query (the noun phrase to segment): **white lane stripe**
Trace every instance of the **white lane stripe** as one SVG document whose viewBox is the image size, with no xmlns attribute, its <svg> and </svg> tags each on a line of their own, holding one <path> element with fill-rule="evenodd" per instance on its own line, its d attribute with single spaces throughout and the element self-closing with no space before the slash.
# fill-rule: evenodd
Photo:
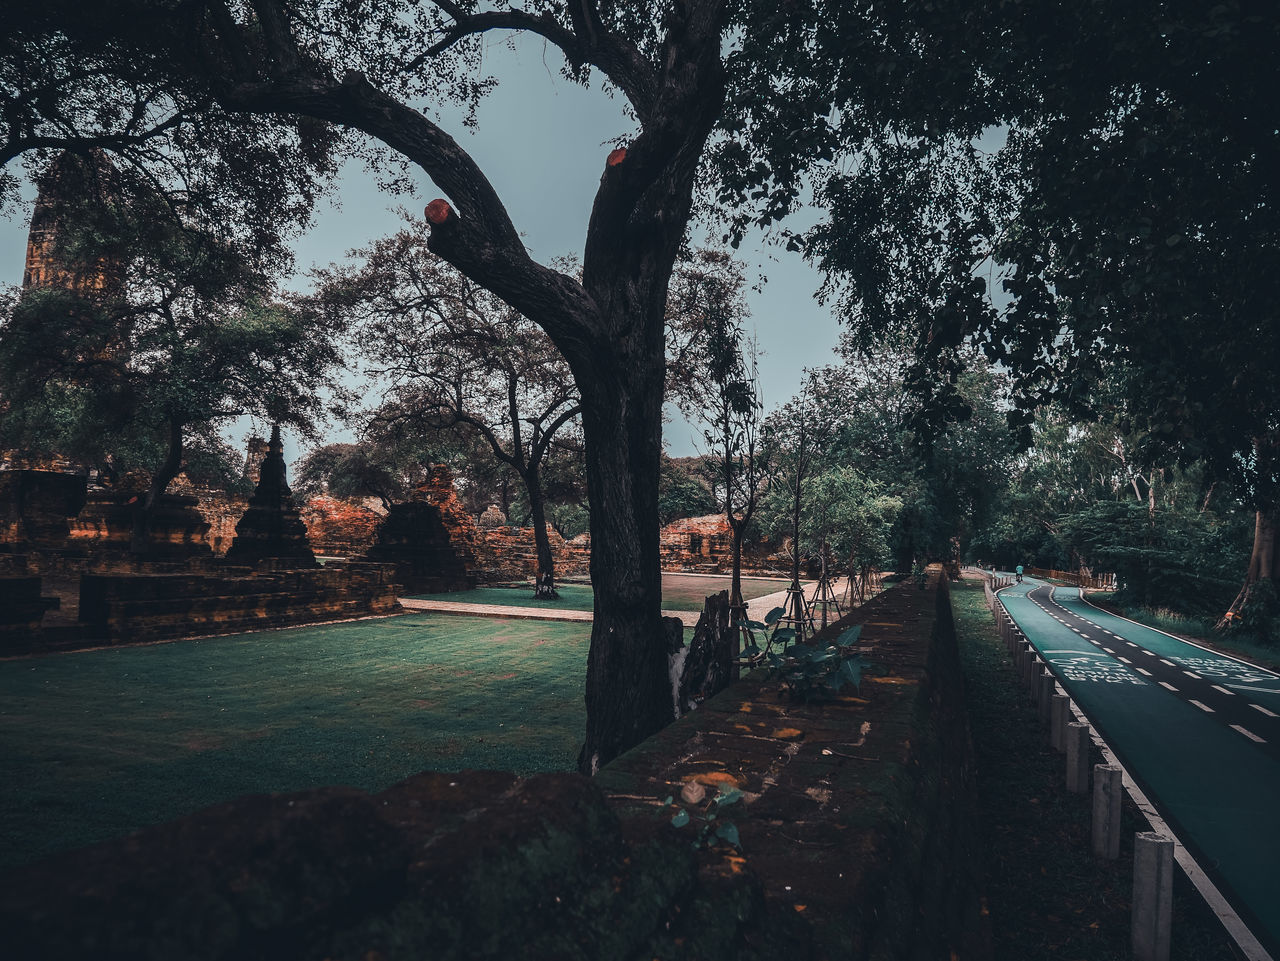
<svg viewBox="0 0 1280 961">
<path fill-rule="evenodd" d="M 1252 693 L 1265 693 L 1280 694 L 1280 689 L 1260 688 L 1245 684 L 1228 684 L 1227 686 L 1237 690 L 1248 691 Z"/>
<path fill-rule="evenodd" d="M 1177 665 L 1170 661 L 1161 657 L 1159 661 L 1169 667 L 1176 667 Z"/>
<path fill-rule="evenodd" d="M 1131 664 L 1133 662 L 1123 656 L 1117 655 L 1117 659 L 1122 662 L 1126 664 Z"/>
<path fill-rule="evenodd" d="M 1251 702 L 1249 706 L 1269 717 L 1275 718 L 1280 716 L 1264 707 Z"/>
<path fill-rule="evenodd" d="M 1266 743 L 1266 740 L 1240 725 L 1236 724 L 1230 725 L 1233 729 L 1246 736 L 1257 743 Z"/>
<path fill-rule="evenodd" d="M 1151 672 L 1141 667 L 1137 667 L 1136 670 L 1140 673 L 1148 677 L 1152 677 L 1153 676 Z"/>
<path fill-rule="evenodd" d="M 1212 685 L 1213 689 L 1223 694 L 1231 696 L 1235 696 L 1235 693 L 1219 685 Z"/>
<path fill-rule="evenodd" d="M 1139 645 L 1131 641 L 1125 641 L 1126 644 L 1131 647 L 1135 648 L 1135 649 L 1139 647 Z"/>
<path fill-rule="evenodd" d="M 1099 733 L 1092 729 L 1089 736 L 1099 748 L 1108 764 L 1115 764 L 1121 768 L 1124 788 L 1154 830 L 1175 840 L 1175 858 L 1240 948 L 1245 961 L 1275 961 L 1249 930 L 1188 851 L 1171 827 L 1165 822 Z M 1078 721 L 1089 724 L 1089 718 L 1072 702 L 1071 711 Z"/>
<path fill-rule="evenodd" d="M 1204 646 L 1184 637 L 1180 637 L 1122 616 L 1113 614 L 1108 611 L 1109 615 L 1144 629 L 1153 631 L 1218 657 L 1224 657 L 1246 666 L 1252 669 L 1265 671 L 1275 677 L 1280 677 L 1280 673 L 1263 668 L 1258 665 L 1238 657 Z M 1080 596 L 1080 600 L 1096 610 L 1101 610 L 1091 603 L 1082 592 Z"/>
<path fill-rule="evenodd" d="M 1163 687 L 1172 692 L 1178 693 L 1178 688 L 1169 683 L 1164 681 L 1160 681 L 1159 684 Z"/>
<path fill-rule="evenodd" d="M 1189 699 L 1190 703 L 1208 713 L 1214 713 L 1214 709 L 1195 699 Z"/>
<path fill-rule="evenodd" d="M 1198 680 L 1202 678 L 1197 674 L 1191 671 L 1187 670 L 1183 670 L 1183 673 L 1190 678 Z"/>
</svg>

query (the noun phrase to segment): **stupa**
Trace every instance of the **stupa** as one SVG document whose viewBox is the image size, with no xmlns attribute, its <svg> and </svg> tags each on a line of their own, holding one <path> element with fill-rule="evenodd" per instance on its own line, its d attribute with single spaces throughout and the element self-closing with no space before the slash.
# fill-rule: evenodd
<svg viewBox="0 0 1280 961">
<path fill-rule="evenodd" d="M 235 537 L 224 559 L 230 564 L 254 566 L 266 563 L 273 567 L 292 568 L 310 568 L 318 565 L 308 540 L 307 531 L 286 481 L 286 469 L 278 424 L 273 426 L 271 438 L 259 470 L 259 479 L 246 511 L 237 524 Z"/>
</svg>

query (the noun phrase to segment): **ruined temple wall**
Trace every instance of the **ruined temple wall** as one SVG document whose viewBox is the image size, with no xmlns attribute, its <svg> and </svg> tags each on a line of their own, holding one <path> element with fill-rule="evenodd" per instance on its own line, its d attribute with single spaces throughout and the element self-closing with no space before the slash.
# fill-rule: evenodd
<svg viewBox="0 0 1280 961">
<path fill-rule="evenodd" d="M 243 496 L 230 494 L 224 491 L 200 490 L 194 492 L 197 499 L 196 508 L 209 526 L 205 534 L 206 542 L 216 556 L 224 556 L 235 536 L 235 525 L 248 507 L 248 499 Z"/>
<path fill-rule="evenodd" d="M 732 534 L 724 515 L 714 514 L 676 520 L 661 529 L 659 547 L 662 567 L 667 570 L 720 571 L 726 568 L 730 561 Z"/>
<path fill-rule="evenodd" d="M 722 513 L 678 519 L 661 528 L 659 549 L 662 569 L 668 571 L 680 571 L 710 573 L 728 573 L 731 567 L 732 531 Z M 776 574 L 787 569 L 790 564 L 776 553 L 776 547 L 765 542 L 745 542 L 742 553 L 742 568 L 744 572 L 756 571 L 771 574 Z"/>
<path fill-rule="evenodd" d="M 533 528 L 503 525 L 476 529 L 475 547 L 478 579 L 482 582 L 492 583 L 533 578 L 537 571 L 537 556 Z M 567 541 L 552 528 L 548 532 L 557 578 L 584 577 L 589 573 L 590 540 L 587 534 Z"/>
<path fill-rule="evenodd" d="M 378 527 L 384 516 L 361 502 L 324 496 L 310 498 L 300 511 L 308 532 L 308 537 L 314 551 L 321 556 L 350 557 L 366 553 L 376 540 Z"/>
</svg>

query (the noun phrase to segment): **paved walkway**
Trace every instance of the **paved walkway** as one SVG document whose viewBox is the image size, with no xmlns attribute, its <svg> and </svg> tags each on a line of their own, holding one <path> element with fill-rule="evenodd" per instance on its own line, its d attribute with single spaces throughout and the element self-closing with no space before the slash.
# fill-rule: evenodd
<svg viewBox="0 0 1280 961">
<path fill-rule="evenodd" d="M 1028 578 L 999 592 L 1000 599 L 1067 692 L 1100 733 L 1167 822 L 1273 955 L 1280 956 L 1280 833 L 1276 827 L 1276 798 L 1280 796 L 1280 676 L 1095 608 L 1082 599 L 1078 588 L 1056 587 Z"/>
<path fill-rule="evenodd" d="M 593 612 L 568 609 L 561 610 L 440 600 L 429 600 L 401 597 L 399 602 L 407 610 L 482 617 L 578 622 L 589 622 L 593 620 Z M 747 600 L 748 616 L 753 620 L 762 620 L 769 611 L 785 605 L 787 592 L 783 590 Z M 696 626 L 700 611 L 663 611 L 664 616 L 679 618 L 686 627 Z M 842 597 L 846 581 L 842 578 L 833 583 L 837 597 Z M 806 584 L 806 597 L 811 600 L 817 584 Z M 832 620 L 838 616 L 833 610 L 831 614 Z"/>
</svg>

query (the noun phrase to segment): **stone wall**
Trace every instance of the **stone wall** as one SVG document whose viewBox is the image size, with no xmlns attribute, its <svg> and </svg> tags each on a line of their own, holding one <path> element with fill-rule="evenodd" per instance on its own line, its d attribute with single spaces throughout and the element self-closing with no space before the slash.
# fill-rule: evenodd
<svg viewBox="0 0 1280 961">
<path fill-rule="evenodd" d="M 323 556 L 349 557 L 365 553 L 375 543 L 377 528 L 384 516 L 358 502 L 318 495 L 308 500 L 301 510 L 302 518 L 307 527 L 309 540 L 315 552 Z"/>
<path fill-rule="evenodd" d="M 242 798 L 131 836 L 24 868 L 0 880 L 0 926 L 11 954 L 47 958 L 512 959 L 856 959 L 980 959 L 990 954 L 979 894 L 977 840 L 969 819 L 971 764 L 959 666 L 946 589 L 935 576 L 932 591 L 899 588 L 858 609 L 868 666 L 860 689 L 823 704 L 796 704 L 760 680 L 738 682 L 610 765 L 592 780 L 569 774 L 520 778 L 504 772 L 422 773 L 375 795 L 345 788 Z M 695 842 L 706 800 L 721 785 L 742 789 L 744 800 L 724 813 L 740 833 L 741 849 Z M 675 797 L 695 818 L 676 829 L 666 797 Z"/>
<path fill-rule="evenodd" d="M 130 553 L 134 521 L 145 493 L 140 481 L 130 476 L 134 483 L 123 483 L 119 488 L 90 490 L 84 508 L 69 524 L 68 548 L 88 554 Z M 212 554 L 205 534 L 209 527 L 198 507 L 198 498 L 191 493 L 165 493 L 158 498 L 151 517 L 148 534 L 148 554 L 155 558 L 182 559 Z"/>
<path fill-rule="evenodd" d="M 86 496 L 86 479 L 84 475 L 44 469 L 0 469 L 0 548 L 11 551 L 39 548 L 58 548 L 66 545 L 70 532 L 70 521 L 84 508 Z"/>
<path fill-rule="evenodd" d="M 193 492 L 197 498 L 196 509 L 208 525 L 205 535 L 205 540 L 214 555 L 219 557 L 224 556 L 234 540 L 236 524 L 248 507 L 248 498 L 219 491 L 200 489 Z"/>
<path fill-rule="evenodd" d="M 485 584 L 516 580 L 531 580 L 537 573 L 536 545 L 533 528 L 504 525 L 477 528 L 474 543 L 478 579 Z M 589 569 L 590 540 L 588 534 L 566 541 L 555 529 L 548 529 L 548 536 L 556 569 L 556 579 L 587 576 Z"/>
<path fill-rule="evenodd" d="M 722 513 L 674 520 L 660 530 L 660 547 L 661 565 L 664 570 L 715 573 L 727 573 L 731 566 L 732 531 Z M 789 562 L 774 553 L 774 548 L 767 544 L 744 543 L 742 561 L 744 571 L 762 571 L 772 574 L 789 569 Z"/>
<path fill-rule="evenodd" d="M 719 571 L 729 562 L 732 536 L 729 525 L 721 513 L 677 520 L 661 528 L 659 548 L 663 570 Z"/>
<path fill-rule="evenodd" d="M 87 635 L 97 640 L 115 643 L 268 629 L 288 625 L 390 613 L 399 609 L 399 588 L 389 567 L 375 564 L 345 563 L 310 569 L 254 572 L 229 570 L 222 573 L 191 574 L 187 573 L 85 574 L 81 577 L 78 615 Z"/>
</svg>

